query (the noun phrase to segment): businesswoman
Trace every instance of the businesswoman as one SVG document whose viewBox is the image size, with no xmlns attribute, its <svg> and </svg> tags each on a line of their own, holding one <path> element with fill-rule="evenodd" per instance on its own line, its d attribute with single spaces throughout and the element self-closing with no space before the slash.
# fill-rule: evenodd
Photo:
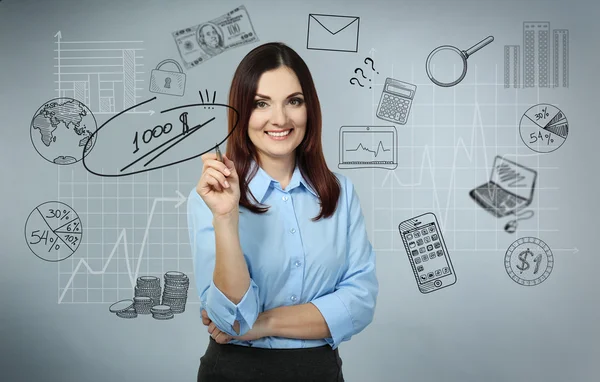
<svg viewBox="0 0 600 382">
<path fill-rule="evenodd" d="M 360 332 L 372 321 L 378 292 L 374 252 L 368 239 L 357 192 L 349 179 L 328 169 L 322 150 L 322 133 L 320 105 L 308 66 L 295 51 L 281 43 L 267 43 L 252 50 L 240 63 L 233 77 L 228 104 L 239 111 L 239 123 L 236 128 L 234 114 L 230 111 L 228 124 L 230 135 L 222 163 L 214 153 L 203 154 L 203 173 L 188 199 L 188 221 L 197 288 L 201 302 L 201 314 L 210 334 L 208 349 L 199 361 L 198 382 L 226 381 L 303 381 L 339 382 L 344 380 L 338 346 Z"/>
</svg>

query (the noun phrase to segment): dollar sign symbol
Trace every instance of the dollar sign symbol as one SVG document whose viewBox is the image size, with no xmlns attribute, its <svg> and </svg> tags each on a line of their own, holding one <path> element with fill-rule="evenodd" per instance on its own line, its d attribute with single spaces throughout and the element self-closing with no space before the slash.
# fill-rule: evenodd
<svg viewBox="0 0 600 382">
<path fill-rule="evenodd" d="M 528 263 L 526 259 L 530 253 L 533 257 L 533 253 L 528 249 L 519 254 L 518 257 L 521 262 L 521 265 L 516 265 L 516 268 L 520 270 L 522 272 L 530 268 L 530 264 Z"/>
</svg>

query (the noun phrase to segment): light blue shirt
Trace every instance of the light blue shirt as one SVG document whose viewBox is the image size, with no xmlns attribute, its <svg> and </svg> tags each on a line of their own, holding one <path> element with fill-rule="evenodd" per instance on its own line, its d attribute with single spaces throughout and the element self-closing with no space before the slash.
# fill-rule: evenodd
<svg viewBox="0 0 600 382">
<path fill-rule="evenodd" d="M 335 213 L 329 218 L 311 221 L 320 211 L 319 198 L 296 167 L 290 182 L 285 190 L 260 167 L 248 186 L 258 201 L 271 207 L 265 214 L 255 214 L 240 205 L 239 224 L 240 243 L 251 277 L 250 286 L 237 306 L 215 286 L 212 278 L 215 262 L 215 238 L 211 211 L 194 188 L 188 197 L 188 222 L 197 291 L 201 302 L 201 307 L 220 330 L 232 336 L 241 336 L 251 329 L 259 313 L 281 306 L 309 303 L 314 304 L 322 314 L 331 332 L 331 338 L 308 340 L 278 337 L 266 337 L 253 341 L 231 340 L 229 344 L 267 348 L 307 348 L 328 344 L 334 349 L 364 329 L 373 319 L 379 287 L 375 267 L 376 255 L 368 238 L 358 196 L 352 182 L 343 175 L 334 172 L 341 185 L 341 193 Z M 236 320 L 240 323 L 240 334 L 233 331 L 233 325 Z"/>
</svg>

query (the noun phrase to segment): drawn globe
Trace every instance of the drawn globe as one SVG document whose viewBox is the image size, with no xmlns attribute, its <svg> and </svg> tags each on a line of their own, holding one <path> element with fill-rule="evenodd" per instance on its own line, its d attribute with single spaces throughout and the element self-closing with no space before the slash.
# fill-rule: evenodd
<svg viewBox="0 0 600 382">
<path fill-rule="evenodd" d="M 57 98 L 49 101 L 40 107 L 35 114 L 31 122 L 30 129 L 31 140 L 36 151 L 45 159 L 52 163 L 59 165 L 66 165 L 78 162 L 91 151 L 95 143 L 97 134 L 93 134 L 97 128 L 96 120 L 89 108 L 79 101 L 71 98 Z"/>
</svg>

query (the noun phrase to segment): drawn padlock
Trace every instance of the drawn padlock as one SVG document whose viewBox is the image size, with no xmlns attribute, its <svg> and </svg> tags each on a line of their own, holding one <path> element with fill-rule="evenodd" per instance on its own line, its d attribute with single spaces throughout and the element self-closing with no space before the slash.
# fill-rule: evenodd
<svg viewBox="0 0 600 382">
<path fill-rule="evenodd" d="M 184 95 L 185 89 L 186 76 L 182 68 L 178 62 L 172 59 L 165 59 L 158 64 L 156 68 L 151 71 L 149 90 L 150 92 L 169 95 L 182 96 Z M 167 63 L 172 63 L 177 67 L 178 71 L 169 71 L 160 68 Z"/>
</svg>

